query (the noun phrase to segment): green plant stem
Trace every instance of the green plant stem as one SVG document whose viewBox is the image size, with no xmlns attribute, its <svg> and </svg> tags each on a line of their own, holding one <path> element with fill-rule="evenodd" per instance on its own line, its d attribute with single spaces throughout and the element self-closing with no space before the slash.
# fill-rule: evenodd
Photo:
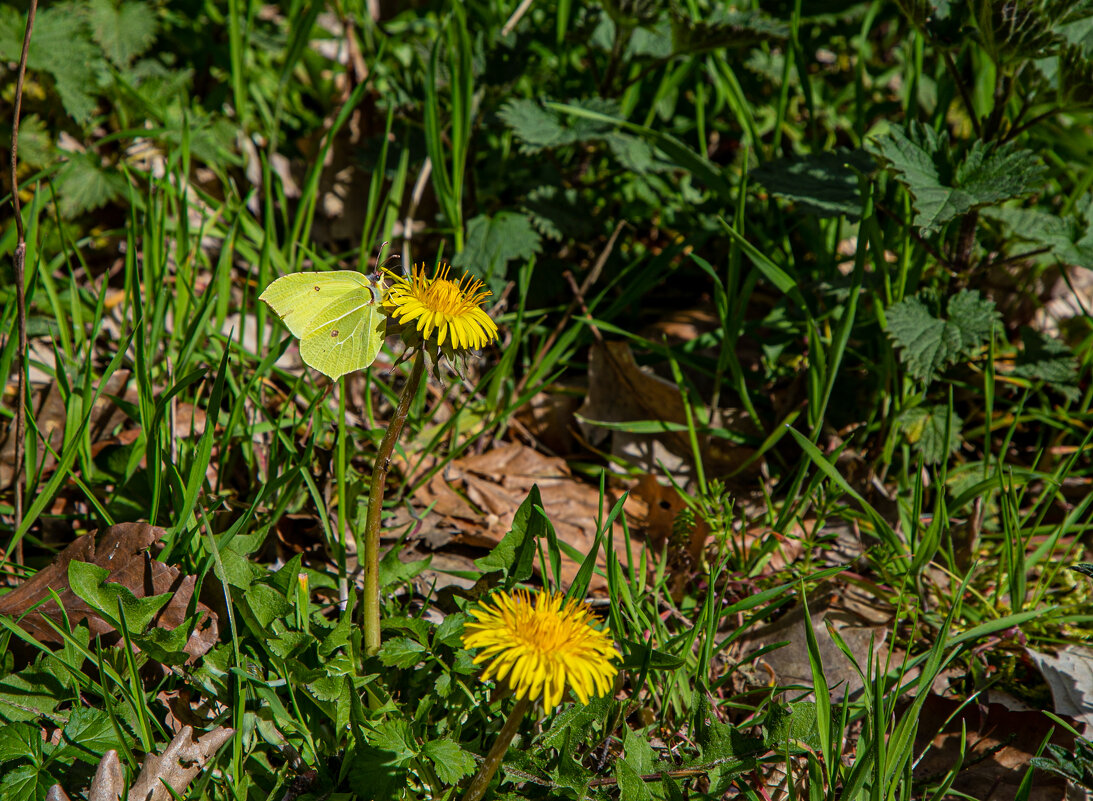
<svg viewBox="0 0 1093 801">
<path fill-rule="evenodd" d="M 467 789 L 461 801 L 479 801 L 484 794 L 503 759 L 513 738 L 531 703 L 531 699 L 526 697 L 518 700 L 498 735 L 491 749 Z"/>
<path fill-rule="evenodd" d="M 379 449 L 373 469 L 369 493 L 364 546 L 364 581 L 362 605 L 362 626 L 364 631 L 365 653 L 373 656 L 381 646 L 380 623 L 379 551 L 383 491 L 393 449 L 405 422 L 411 401 L 417 391 L 425 367 L 425 353 L 420 349 L 415 358 L 411 373 L 400 397 L 398 405 L 385 433 Z"/>
</svg>

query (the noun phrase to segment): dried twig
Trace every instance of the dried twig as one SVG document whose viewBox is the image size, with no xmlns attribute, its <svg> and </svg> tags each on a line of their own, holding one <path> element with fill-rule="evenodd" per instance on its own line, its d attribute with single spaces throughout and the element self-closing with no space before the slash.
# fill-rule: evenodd
<svg viewBox="0 0 1093 801">
<path fill-rule="evenodd" d="M 25 256 L 26 252 L 25 231 L 21 215 L 17 169 L 18 163 L 18 141 L 22 96 L 30 43 L 37 6 L 37 0 L 31 0 L 24 36 L 16 83 L 12 127 L 11 154 L 11 173 L 12 195 L 17 233 L 17 244 L 13 255 L 14 277 L 16 287 L 18 343 L 14 468 L 14 493 L 15 527 L 17 532 L 23 521 L 23 480 L 24 440 L 26 423 L 25 414 L 27 343 L 25 286 Z M 22 540 L 17 543 L 17 563 L 22 563 Z"/>
</svg>

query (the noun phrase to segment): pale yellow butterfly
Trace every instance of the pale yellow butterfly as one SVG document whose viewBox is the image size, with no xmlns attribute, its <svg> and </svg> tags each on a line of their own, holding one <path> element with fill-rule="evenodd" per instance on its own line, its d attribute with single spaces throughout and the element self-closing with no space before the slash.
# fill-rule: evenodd
<svg viewBox="0 0 1093 801">
<path fill-rule="evenodd" d="M 377 357 L 385 336 L 386 318 L 382 303 L 384 290 L 383 279 L 373 280 L 357 271 L 330 271 L 288 274 L 272 282 L 260 296 L 282 320 L 293 335 L 300 339 L 300 354 L 306 364 L 335 380 L 348 373 L 369 366 Z"/>
</svg>

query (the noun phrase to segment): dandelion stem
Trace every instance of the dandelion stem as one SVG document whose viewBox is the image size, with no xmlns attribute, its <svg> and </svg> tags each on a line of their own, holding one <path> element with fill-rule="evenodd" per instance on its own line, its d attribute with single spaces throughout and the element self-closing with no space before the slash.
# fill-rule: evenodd
<svg viewBox="0 0 1093 801">
<path fill-rule="evenodd" d="M 418 350 L 409 378 L 404 387 L 397 407 L 382 440 L 373 469 L 369 493 L 364 544 L 364 580 L 362 604 L 362 624 L 366 655 L 375 655 L 381 646 L 380 620 L 379 551 L 383 492 L 393 450 L 405 422 L 411 401 L 416 394 L 425 366 L 425 350 Z"/>
<path fill-rule="evenodd" d="M 498 735 L 496 740 L 467 789 L 461 801 L 479 801 L 485 793 L 504 757 L 513 739 L 520 724 L 531 704 L 530 695 L 518 700 Z"/>
</svg>

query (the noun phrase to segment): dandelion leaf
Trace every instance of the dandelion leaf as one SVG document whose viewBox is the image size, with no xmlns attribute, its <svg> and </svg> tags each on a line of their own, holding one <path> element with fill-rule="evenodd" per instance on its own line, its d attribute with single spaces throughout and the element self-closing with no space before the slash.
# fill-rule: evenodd
<svg viewBox="0 0 1093 801">
<path fill-rule="evenodd" d="M 537 484 L 533 486 L 527 497 L 514 514 L 512 528 L 489 554 L 475 561 L 476 567 L 487 573 L 499 571 L 505 572 L 508 586 L 528 579 L 532 574 L 537 542 L 546 535 L 546 518 L 535 507 L 542 507 L 542 500 Z"/>
</svg>

